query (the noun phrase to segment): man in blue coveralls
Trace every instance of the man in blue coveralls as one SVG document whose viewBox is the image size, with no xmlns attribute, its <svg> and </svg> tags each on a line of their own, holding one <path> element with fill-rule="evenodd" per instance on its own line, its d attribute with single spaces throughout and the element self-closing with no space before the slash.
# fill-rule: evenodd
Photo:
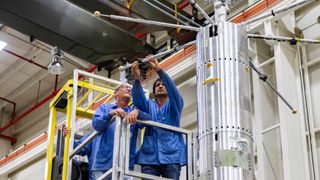
<svg viewBox="0 0 320 180">
<path fill-rule="evenodd" d="M 100 133 L 96 138 L 95 144 L 92 150 L 93 156 L 94 154 L 92 165 L 92 171 L 95 178 L 96 179 L 101 176 L 112 167 L 113 152 L 115 123 L 111 122 L 112 116 L 118 116 L 123 119 L 127 119 L 129 123 L 133 122 L 137 119 L 151 119 L 150 115 L 147 114 L 139 110 L 134 109 L 132 106 L 128 106 L 131 98 L 131 87 L 126 84 L 121 84 L 115 91 L 114 95 L 116 100 L 116 103 L 103 104 L 97 108 L 92 120 L 92 127 Z M 136 133 L 133 133 L 130 143 L 130 169 L 133 170 L 133 162 L 135 150 L 136 140 Z M 136 129 L 135 125 L 131 125 L 131 130 Z"/>
<path fill-rule="evenodd" d="M 137 155 L 137 163 L 141 165 L 141 169 L 142 173 L 165 177 L 177 180 L 180 176 L 181 166 L 186 165 L 186 146 L 183 139 L 182 134 L 177 133 L 170 131 L 148 126 L 145 131 L 142 147 L 141 148 Z M 134 62 L 131 69 L 134 76 L 135 80 L 132 90 L 133 102 L 136 107 L 152 116 L 151 120 L 161 123 L 177 127 L 180 127 L 180 120 L 183 107 L 183 99 L 177 89 L 176 86 L 172 80 L 163 70 L 158 67 L 158 61 L 154 59 L 149 61 L 150 67 L 159 75 L 159 79 L 156 80 L 153 85 L 153 92 L 155 95 L 155 100 L 148 100 L 145 96 L 140 82 L 141 76 L 138 62 Z"/>
</svg>

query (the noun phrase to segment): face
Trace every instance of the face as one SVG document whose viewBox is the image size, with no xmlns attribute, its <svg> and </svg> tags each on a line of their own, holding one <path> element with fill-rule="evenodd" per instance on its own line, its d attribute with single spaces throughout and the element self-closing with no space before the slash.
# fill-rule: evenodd
<svg viewBox="0 0 320 180">
<path fill-rule="evenodd" d="M 115 97 L 118 98 L 122 98 L 120 99 L 125 98 L 131 98 L 131 87 L 128 85 L 122 84 L 124 85 L 121 85 L 117 91 L 116 93 L 115 91 Z"/>
<path fill-rule="evenodd" d="M 162 81 L 157 81 L 156 84 L 155 90 L 155 94 L 156 96 L 160 96 L 167 95 L 167 91 L 165 86 L 164 85 Z"/>
</svg>

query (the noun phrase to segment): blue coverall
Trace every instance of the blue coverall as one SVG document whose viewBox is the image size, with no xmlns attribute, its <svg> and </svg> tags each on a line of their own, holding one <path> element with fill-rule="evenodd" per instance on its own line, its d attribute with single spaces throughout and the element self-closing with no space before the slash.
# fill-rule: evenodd
<svg viewBox="0 0 320 180">
<path fill-rule="evenodd" d="M 92 121 L 92 126 L 95 130 L 99 132 L 99 134 L 96 138 L 96 142 L 92 150 L 93 155 L 94 153 L 92 168 L 93 171 L 106 171 L 110 169 L 112 165 L 114 138 L 115 122 L 109 123 L 112 117 L 109 113 L 113 110 L 117 108 L 116 104 L 111 103 L 109 104 L 103 104 L 99 106 L 94 115 Z M 136 124 L 131 124 L 131 130 L 132 134 L 130 142 L 130 168 L 132 171 L 134 164 L 134 158 L 135 154 L 136 144 L 137 133 L 135 133 L 136 128 Z M 150 115 L 139 110 L 138 119 L 151 119 Z M 129 106 L 122 109 L 128 113 L 134 110 L 133 106 Z"/>
<path fill-rule="evenodd" d="M 186 146 L 184 142 L 182 134 L 176 133 L 171 131 L 160 129 L 161 128 L 147 126 L 146 128 L 142 146 L 136 157 L 136 163 L 143 165 L 155 165 L 176 164 L 180 164 L 181 166 L 186 164 Z M 150 114 L 152 116 L 151 120 L 161 123 L 177 127 L 180 127 L 180 122 L 181 114 L 183 107 L 183 99 L 177 89 L 176 86 L 169 76 L 161 69 L 157 72 L 167 91 L 168 97 L 169 100 L 162 106 L 160 108 L 155 100 L 150 100 L 145 97 L 142 87 L 139 80 L 135 80 L 132 90 L 133 104 L 139 109 L 145 112 Z"/>
</svg>

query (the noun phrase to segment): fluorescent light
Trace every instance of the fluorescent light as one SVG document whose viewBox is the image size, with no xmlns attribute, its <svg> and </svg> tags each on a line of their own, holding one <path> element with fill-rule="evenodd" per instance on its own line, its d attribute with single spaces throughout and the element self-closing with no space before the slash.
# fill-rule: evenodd
<svg viewBox="0 0 320 180">
<path fill-rule="evenodd" d="M 0 41 L 0 52 L 7 44 L 7 43 L 3 41 Z"/>
</svg>

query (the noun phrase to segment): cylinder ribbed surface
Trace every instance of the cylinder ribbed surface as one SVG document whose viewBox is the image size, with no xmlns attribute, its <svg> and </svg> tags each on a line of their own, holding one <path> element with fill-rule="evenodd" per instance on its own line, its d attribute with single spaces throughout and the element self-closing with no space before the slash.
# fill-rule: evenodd
<svg viewBox="0 0 320 180">
<path fill-rule="evenodd" d="M 248 48 L 246 31 L 240 26 L 229 22 L 223 22 L 218 24 L 215 34 L 213 28 L 207 27 L 202 27 L 197 37 L 197 86 L 198 114 L 199 174 L 201 179 L 234 180 L 249 180 L 253 179 L 253 164 L 252 135 L 250 113 L 250 74 L 248 70 L 248 63 L 247 52 Z"/>
</svg>

